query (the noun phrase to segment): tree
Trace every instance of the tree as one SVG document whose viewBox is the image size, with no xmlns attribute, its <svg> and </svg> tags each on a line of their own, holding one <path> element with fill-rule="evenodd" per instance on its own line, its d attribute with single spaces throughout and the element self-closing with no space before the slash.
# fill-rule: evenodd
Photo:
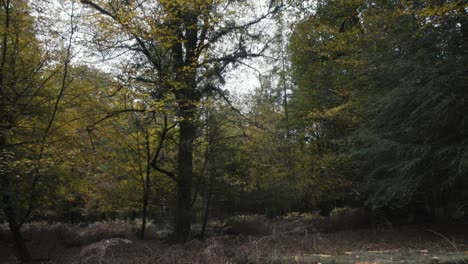
<svg viewBox="0 0 468 264">
<path fill-rule="evenodd" d="M 37 15 L 35 8 L 47 9 L 45 2 L 13 1 L 0 1 L 0 16 L 2 23 L 0 33 L 1 37 L 0 84 L 0 116 L 1 126 L 0 173 L 2 201 L 1 205 L 14 239 L 18 257 L 21 262 L 30 261 L 31 257 L 24 243 L 20 230 L 23 224 L 36 214 L 40 214 L 45 209 L 56 205 L 52 200 L 62 187 L 61 183 L 67 176 L 63 175 L 66 167 L 64 157 L 73 153 L 70 147 L 69 135 L 74 133 L 69 126 L 75 117 L 61 115 L 65 105 L 70 106 L 74 101 L 68 94 L 72 78 L 78 78 L 82 72 L 72 70 L 71 61 L 74 55 L 72 46 L 76 31 L 76 19 L 74 6 L 70 8 L 69 19 L 63 32 L 56 32 L 48 28 L 50 19 Z M 49 35 L 63 37 L 63 43 L 45 41 Z"/>
<path fill-rule="evenodd" d="M 49 138 L 52 134 L 52 126 L 56 120 L 59 105 L 68 84 L 68 68 L 71 57 L 71 44 L 65 47 L 65 52 L 56 57 L 45 51 L 34 30 L 35 20 L 30 14 L 31 10 L 27 1 L 14 1 L 6 0 L 0 2 L 0 16 L 2 23 L 1 31 L 0 78 L 0 119 L 1 123 L 0 156 L 0 174 L 3 212 L 7 220 L 15 242 L 18 257 L 22 262 L 32 260 L 21 235 L 20 229 L 24 222 L 28 220 L 39 198 L 38 186 L 44 183 L 43 179 L 49 168 L 52 160 L 46 152 L 50 146 Z M 58 67 L 51 66 L 53 62 L 57 62 Z M 70 35 L 70 40 L 73 35 L 73 29 Z"/>
<path fill-rule="evenodd" d="M 280 123 L 284 120 L 282 104 L 282 87 L 276 90 L 272 87 L 273 83 L 270 78 L 264 77 L 261 89 L 257 90 L 249 103 L 249 110 L 248 117 L 253 120 L 255 125 L 250 126 L 246 131 L 249 137 L 245 144 L 246 151 L 248 154 L 249 175 L 251 179 L 254 193 L 260 198 L 257 205 L 260 213 L 266 213 L 270 216 L 275 216 L 292 210 L 294 199 L 292 196 L 297 192 L 293 191 L 296 187 L 292 179 L 295 175 L 291 174 L 289 161 L 290 153 L 288 147 L 290 147 L 288 137 Z"/>
<path fill-rule="evenodd" d="M 159 158 L 168 133 L 176 126 L 174 124 L 169 126 L 167 114 L 162 117 L 162 123 L 160 131 L 158 131 L 157 136 L 154 135 L 155 131 L 154 130 L 157 117 L 155 112 L 151 113 L 145 113 L 139 116 L 134 113 L 132 115 L 132 122 L 135 130 L 134 135 L 135 134 L 134 138 L 136 141 L 136 147 L 133 159 L 137 166 L 136 170 L 140 178 L 143 191 L 142 204 L 142 219 L 141 234 L 140 232 L 141 239 L 145 239 L 145 231 L 148 212 L 148 204 L 150 200 L 150 196 L 152 187 L 152 165 L 155 166 L 154 163 L 159 162 Z M 157 139 L 157 143 L 152 142 L 152 139 Z"/>
<path fill-rule="evenodd" d="M 373 49 L 366 52 L 366 75 L 371 84 L 368 91 L 375 93 L 365 112 L 367 117 L 357 132 L 359 151 L 356 159 L 362 162 L 365 179 L 362 189 L 368 194 L 368 202 L 375 207 L 387 206 L 397 208 L 402 207 L 430 208 L 430 213 L 439 220 L 446 219 L 455 213 L 459 204 L 467 199 L 462 190 L 466 184 L 466 119 L 462 113 L 466 113 L 466 63 L 467 33 L 466 29 L 467 13 L 467 4 L 463 1 L 422 1 L 414 4 L 377 4 L 366 9 L 363 15 L 367 35 L 365 45 L 373 45 Z M 384 30 L 376 30 L 384 24 Z"/>
<path fill-rule="evenodd" d="M 383 2 L 358 0 L 354 1 L 319 1 L 316 14 L 300 23 L 296 28 L 292 41 L 292 59 L 298 87 L 293 96 L 292 109 L 298 126 L 316 147 L 318 157 L 344 157 L 344 167 L 337 172 L 353 182 L 354 189 L 366 205 L 374 208 L 387 207 L 394 208 L 417 207 L 421 210 L 425 207 L 431 207 L 434 215 L 438 211 L 451 211 L 448 207 L 456 207 L 453 202 L 467 199 L 457 187 L 465 186 L 465 150 L 466 138 L 464 118 L 459 113 L 465 112 L 466 85 L 466 3 L 462 1 L 420 1 L 413 3 L 402 1 Z M 322 166 L 331 168 L 335 170 L 337 166 Z M 429 199 L 427 193 L 433 193 Z"/>
<path fill-rule="evenodd" d="M 28 116 L 35 116 L 38 111 L 32 111 L 34 106 L 40 109 L 37 100 L 38 96 L 42 90 L 44 82 L 39 80 L 41 65 L 44 61 L 36 38 L 32 29 L 33 19 L 25 14 L 28 8 L 26 2 L 20 1 L 13 3 L 9 1 L 1 1 L 1 18 L 2 22 L 1 37 L 0 88 L 0 109 L 1 131 L 0 152 L 1 162 L 0 173 L 2 189 L 2 206 L 15 242 L 18 256 L 21 261 L 27 261 L 31 259 L 20 232 L 21 226 L 30 211 L 19 210 L 27 208 L 27 201 L 15 194 L 15 190 L 20 185 L 24 186 L 29 183 L 15 181 L 16 175 L 18 178 L 33 172 L 28 167 L 35 165 L 30 157 L 24 155 L 16 146 L 21 146 L 26 138 L 21 136 L 27 135 L 32 132 L 21 128 L 21 119 Z"/>
<path fill-rule="evenodd" d="M 360 98 L 353 95 L 364 82 L 359 76 L 362 62 L 361 53 L 362 48 L 357 41 L 362 37 L 362 26 L 359 20 L 359 13 L 363 1 L 318 1 L 315 13 L 297 24 L 291 37 L 290 50 L 293 76 L 297 84 L 290 99 L 291 127 L 300 152 L 305 154 L 300 171 L 303 175 L 305 189 L 310 189 L 311 206 L 321 210 L 322 214 L 328 214 L 333 207 L 345 203 L 352 203 L 357 198 L 355 194 L 349 192 L 357 181 L 354 168 L 346 165 L 350 158 L 347 142 L 349 137 L 359 123 L 361 103 Z"/>
<path fill-rule="evenodd" d="M 213 90 L 213 86 L 201 86 L 207 80 L 219 78 L 228 67 L 244 59 L 259 56 L 265 47 L 251 48 L 249 42 L 260 37 L 261 33 L 253 31 L 260 22 L 278 10 L 277 1 L 270 1 L 265 8 L 265 13 L 247 21 L 239 20 L 234 11 L 247 3 L 232 1 L 174 1 L 170 0 L 150 1 L 98 1 L 82 0 L 81 2 L 99 13 L 98 24 L 102 33 L 107 35 L 95 36 L 97 40 L 109 40 L 99 42 L 114 50 L 122 46 L 125 51 L 134 52 L 136 69 L 133 73 L 134 79 L 154 84 L 149 92 L 155 100 L 173 100 L 179 128 L 178 159 L 177 173 L 161 168 L 157 163 L 153 163 L 155 169 L 167 175 L 177 183 L 177 202 L 174 227 L 173 239 L 177 241 L 186 241 L 190 234 L 193 169 L 193 143 L 197 135 L 197 114 L 199 101 L 208 94 L 207 87 Z M 235 41 L 235 45 L 227 45 L 226 40 Z M 111 38 L 116 29 L 119 34 L 115 38 Z"/>
<path fill-rule="evenodd" d="M 204 101 L 201 118 L 203 123 L 200 129 L 201 135 L 196 142 L 196 156 L 199 160 L 196 167 L 197 184 L 198 194 L 202 199 L 199 206 L 202 223 L 202 227 L 198 236 L 199 238 L 203 239 L 207 228 L 209 218 L 213 216 L 213 212 L 231 212 L 237 209 L 235 205 L 236 196 L 246 191 L 244 187 L 248 184 L 246 180 L 248 176 L 247 171 L 247 163 L 244 146 L 245 135 L 242 129 L 243 121 L 238 112 L 235 112 L 231 105 L 217 101 L 214 97 Z M 194 204 L 197 205 L 196 201 L 194 196 Z"/>
</svg>

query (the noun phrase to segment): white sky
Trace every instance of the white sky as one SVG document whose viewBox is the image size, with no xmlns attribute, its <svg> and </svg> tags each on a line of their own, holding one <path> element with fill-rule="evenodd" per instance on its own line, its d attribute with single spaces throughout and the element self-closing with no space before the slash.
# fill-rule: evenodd
<svg viewBox="0 0 468 264">
<path fill-rule="evenodd" d="M 231 95 L 236 96 L 244 95 L 252 92 L 256 89 L 260 87 L 260 83 L 259 76 L 268 74 L 272 69 L 273 65 L 271 63 L 261 59 L 256 59 L 243 62 L 250 66 L 240 65 L 227 73 L 225 77 L 226 83 L 225 88 L 229 90 Z M 54 21 L 49 28 L 59 32 L 66 37 L 71 25 L 63 25 L 70 22 L 70 1 L 50 0 L 50 5 L 48 10 L 53 10 L 53 14 L 46 14 Z M 74 61 L 79 63 L 84 62 L 87 64 L 103 70 L 109 72 L 115 73 L 115 69 L 122 63 L 118 58 L 110 61 L 104 61 L 99 57 L 92 54 L 89 49 L 85 48 L 81 45 L 75 45 L 74 50 L 75 56 Z M 277 33 L 276 29 L 275 20 L 268 19 L 264 21 L 261 27 L 269 33 L 270 37 Z M 83 5 L 75 0 L 75 13 L 80 15 L 83 11 Z M 88 32 L 83 32 L 83 28 L 78 21 L 78 39 L 83 37 Z M 257 8 L 261 9 L 261 6 L 265 6 L 268 0 L 253 1 Z M 285 19 L 289 23 L 297 19 L 291 16 L 292 12 L 286 12 Z M 249 16 L 253 15 L 257 12 L 254 8 L 247 11 L 244 15 Z M 40 10 L 41 6 L 35 1 L 31 1 L 32 5 Z M 54 42 L 66 42 L 66 39 L 59 39 Z M 49 40 L 49 43 L 54 41 L 51 36 Z"/>
</svg>

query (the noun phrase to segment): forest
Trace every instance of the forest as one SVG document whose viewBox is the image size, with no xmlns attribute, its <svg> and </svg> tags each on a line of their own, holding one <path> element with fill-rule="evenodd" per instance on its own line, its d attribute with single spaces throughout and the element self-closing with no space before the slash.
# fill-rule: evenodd
<svg viewBox="0 0 468 264">
<path fill-rule="evenodd" d="M 355 263 L 366 264 L 399 263 L 468 263 L 468 0 L 60 0 L 0 0 L 0 263 L 208 263 Z"/>
</svg>

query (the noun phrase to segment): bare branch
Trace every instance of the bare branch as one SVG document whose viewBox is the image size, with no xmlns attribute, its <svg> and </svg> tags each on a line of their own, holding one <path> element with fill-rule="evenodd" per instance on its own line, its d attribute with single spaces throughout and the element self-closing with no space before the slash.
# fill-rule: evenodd
<svg viewBox="0 0 468 264">
<path fill-rule="evenodd" d="M 87 127 L 91 128 L 98 124 L 103 122 L 106 120 L 124 113 L 133 113 L 138 112 L 140 113 L 149 112 L 145 109 L 135 109 L 131 108 L 133 109 L 128 109 L 118 110 L 110 113 L 105 116 L 97 121 L 94 122 L 90 125 Z"/>
<path fill-rule="evenodd" d="M 267 13 L 264 14 L 253 20 L 243 24 L 239 25 L 235 25 L 228 27 L 223 28 L 218 31 L 218 33 L 213 35 L 209 40 L 210 43 L 213 43 L 217 41 L 223 37 L 235 31 L 240 30 L 246 29 L 252 26 L 257 24 L 274 14 L 278 13 L 283 5 L 279 5 L 272 8 L 270 8 Z"/>
<path fill-rule="evenodd" d="M 116 19 L 116 17 L 111 13 L 100 6 L 89 0 L 81 0 L 81 3 L 87 5 L 91 6 L 94 9 L 101 13 L 114 19 Z"/>
<path fill-rule="evenodd" d="M 151 162 L 151 166 L 156 170 L 166 175 L 177 183 L 179 183 L 179 181 L 175 173 L 172 172 L 162 168 L 158 165 L 158 162 L 159 156 L 162 150 L 164 141 L 165 141 L 167 133 L 177 125 L 175 124 L 168 126 L 167 115 L 164 115 L 164 123 L 162 132 L 159 138 L 158 144 L 153 158 Z"/>
</svg>

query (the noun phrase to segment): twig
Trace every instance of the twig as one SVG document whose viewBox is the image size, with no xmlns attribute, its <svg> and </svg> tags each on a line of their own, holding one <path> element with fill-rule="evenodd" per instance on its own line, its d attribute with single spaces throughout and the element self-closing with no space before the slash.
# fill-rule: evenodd
<svg viewBox="0 0 468 264">
<path fill-rule="evenodd" d="M 428 229 L 424 229 L 424 230 L 432 233 L 442 238 L 448 242 L 456 251 L 457 253 L 461 253 L 460 252 L 458 248 L 455 243 L 451 241 L 451 240 L 442 234 L 432 230 Z M 466 263 L 465 260 L 464 263 Z"/>
</svg>

